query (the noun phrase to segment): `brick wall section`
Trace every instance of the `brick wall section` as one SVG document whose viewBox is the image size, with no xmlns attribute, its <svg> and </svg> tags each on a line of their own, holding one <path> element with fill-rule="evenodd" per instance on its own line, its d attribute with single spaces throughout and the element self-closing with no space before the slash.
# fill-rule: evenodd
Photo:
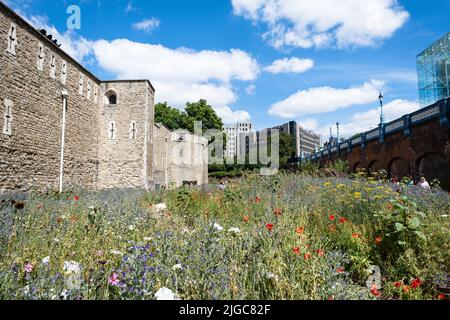
<svg viewBox="0 0 450 320">
<path fill-rule="evenodd" d="M 450 191 L 450 125 L 440 125 L 439 119 L 435 119 L 412 127 L 410 136 L 404 136 L 403 130 L 386 136 L 384 144 L 377 140 L 369 141 L 365 149 L 360 146 L 353 147 L 352 152 L 344 151 L 339 155 L 333 154 L 331 158 L 325 156 L 320 165 L 325 166 L 328 162 L 340 159 L 347 161 L 354 171 L 363 168 L 374 171 L 385 169 L 392 176 L 402 177 L 410 174 L 415 178 L 419 178 L 424 175 L 428 180 L 439 179 L 443 187 Z"/>
<path fill-rule="evenodd" d="M 97 137 L 97 111 L 92 100 L 88 100 L 86 96 L 87 80 L 91 82 L 94 89 L 100 82 L 50 41 L 13 14 L 0 3 L 0 68 L 1 72 L 0 91 L 0 125 L 3 127 L 4 99 L 13 100 L 12 119 L 12 135 L 0 134 L 0 191 L 15 190 L 27 191 L 33 189 L 58 188 L 59 179 L 60 153 L 63 103 L 61 92 L 65 88 L 69 92 L 67 117 L 65 163 L 64 173 L 66 186 L 74 185 L 91 188 L 96 186 Z M 15 56 L 6 51 L 8 44 L 8 35 L 12 21 L 17 25 L 17 35 L 18 42 Z M 43 71 L 39 71 L 37 67 L 38 42 L 44 44 L 45 54 Z M 65 86 L 61 82 L 61 66 L 63 59 L 67 62 L 67 81 Z M 50 78 L 50 58 L 53 54 L 56 59 L 55 79 Z M 80 72 L 85 76 L 83 96 L 78 95 Z"/>
<path fill-rule="evenodd" d="M 152 175 L 152 159 L 147 156 L 153 152 L 152 144 L 153 126 L 153 93 L 149 89 L 149 83 L 145 81 L 115 81 L 101 83 L 102 100 L 99 118 L 99 146 L 98 150 L 99 158 L 98 172 L 99 188 L 129 187 L 140 188 L 146 188 L 149 179 Z M 107 95 L 113 92 L 117 97 L 117 104 L 111 106 L 108 102 Z M 111 131 L 110 122 L 114 122 L 114 139 L 110 138 Z M 135 123 L 135 139 L 132 138 L 132 123 Z"/>
</svg>

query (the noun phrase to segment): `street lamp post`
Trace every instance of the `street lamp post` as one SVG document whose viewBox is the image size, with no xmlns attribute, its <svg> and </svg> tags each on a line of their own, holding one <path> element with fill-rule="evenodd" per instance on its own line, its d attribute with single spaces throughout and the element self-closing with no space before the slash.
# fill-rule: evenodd
<svg viewBox="0 0 450 320">
<path fill-rule="evenodd" d="M 383 109 L 383 98 L 384 98 L 381 92 L 380 93 L 379 98 L 381 111 L 380 120 L 380 125 L 384 125 L 385 123 L 385 119 Z"/>
<path fill-rule="evenodd" d="M 340 123 L 338 122 L 336 123 L 337 129 L 337 144 L 341 143 L 340 142 Z"/>
</svg>

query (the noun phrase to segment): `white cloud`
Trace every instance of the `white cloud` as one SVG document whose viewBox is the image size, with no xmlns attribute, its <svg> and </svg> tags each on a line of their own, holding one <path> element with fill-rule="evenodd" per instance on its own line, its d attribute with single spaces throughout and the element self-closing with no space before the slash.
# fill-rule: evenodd
<svg viewBox="0 0 450 320">
<path fill-rule="evenodd" d="M 339 48 L 357 46 L 366 47 L 375 45 L 379 42 L 392 36 L 394 32 L 403 26 L 409 17 L 408 13 L 399 5 L 397 0 L 344 0 L 340 1 L 334 0 L 231 0 L 234 14 L 242 16 L 255 22 L 262 22 L 268 25 L 268 31 L 264 35 L 271 45 L 277 48 L 288 46 L 307 48 L 328 46 L 334 44 Z"/>
<path fill-rule="evenodd" d="M 316 130 L 319 126 L 319 124 L 318 120 L 314 119 L 307 119 L 305 120 L 300 122 L 300 124 L 304 129 L 308 130 L 312 130 L 312 131 Z"/>
<path fill-rule="evenodd" d="M 134 8 L 131 0 L 129 1 L 128 2 L 126 9 L 125 7 L 125 12 L 128 13 L 136 9 Z"/>
<path fill-rule="evenodd" d="M 380 90 L 384 87 L 384 81 L 373 80 L 362 85 L 345 89 L 340 89 L 328 87 L 322 87 L 312 88 L 307 90 L 299 91 L 286 99 L 272 105 L 269 111 L 269 115 L 287 118 L 302 117 L 306 115 L 319 114 L 335 111 L 339 109 L 347 108 L 356 105 L 361 105 L 371 103 L 377 100 L 379 95 Z"/>
<path fill-rule="evenodd" d="M 300 59 L 295 57 L 289 58 L 291 59 L 286 58 L 277 60 L 273 62 L 271 66 L 266 67 L 264 70 L 271 73 L 275 74 L 284 73 L 302 73 L 314 67 L 314 61 L 310 59 Z"/>
<path fill-rule="evenodd" d="M 258 63 L 246 52 L 236 49 L 228 51 L 194 51 L 186 48 L 172 49 L 159 45 L 140 43 L 124 39 L 111 41 L 100 40 L 93 43 L 93 50 L 100 67 L 116 75 L 120 79 L 150 79 L 155 86 L 157 101 L 165 101 L 174 106 L 181 108 L 188 102 L 197 101 L 202 98 L 207 100 L 225 119 L 240 119 L 249 117 L 248 113 L 244 111 L 233 112 L 228 106 L 238 100 L 231 84 L 232 80 L 250 81 L 255 80 L 260 72 Z"/>
<path fill-rule="evenodd" d="M 219 107 L 215 109 L 215 110 L 219 117 L 221 117 L 225 125 L 226 124 L 234 124 L 238 122 L 245 121 L 249 121 L 251 118 L 249 113 L 245 111 L 233 111 L 228 107 Z"/>
<path fill-rule="evenodd" d="M 144 31 L 148 33 L 149 33 L 159 27 L 160 23 L 161 22 L 157 19 L 155 18 L 151 18 L 149 19 L 145 19 L 139 22 L 133 24 L 133 28 L 137 30 Z"/>
<path fill-rule="evenodd" d="M 342 137 L 349 138 L 356 134 L 369 131 L 377 127 L 380 122 L 380 115 L 381 111 L 380 108 L 376 108 L 363 112 L 355 113 L 351 118 L 349 122 L 343 123 L 340 124 L 340 131 Z M 407 114 L 411 113 L 420 109 L 420 105 L 418 101 L 413 101 L 397 99 L 387 104 L 383 108 L 384 114 L 387 122 L 393 121 Z M 311 129 L 321 134 L 325 140 L 329 137 L 329 128 L 332 127 L 334 135 L 336 134 L 336 124 L 334 123 L 320 127 L 316 121 L 317 125 Z"/>
<path fill-rule="evenodd" d="M 216 108 L 217 113 L 226 121 L 237 122 L 251 119 L 249 113 L 241 110 L 233 111 L 228 107 L 239 99 L 233 89 L 231 82 L 235 80 L 246 81 L 254 81 L 260 72 L 258 62 L 246 52 L 236 49 L 228 51 L 196 51 L 185 48 L 171 49 L 164 46 L 134 42 L 124 39 L 110 41 L 102 40 L 94 41 L 88 40 L 71 31 L 62 34 L 53 26 L 49 26 L 47 17 L 33 16 L 25 19 L 37 28 L 43 28 L 62 44 L 61 48 L 78 61 L 82 63 L 94 58 L 101 68 L 115 75 L 117 79 L 148 79 L 155 85 L 157 101 L 166 101 L 173 106 L 183 109 L 186 103 L 205 99 Z"/>
<path fill-rule="evenodd" d="M 252 84 L 253 85 L 249 85 L 246 89 L 246 93 L 249 95 L 254 95 L 256 92 L 256 86 Z"/>
</svg>

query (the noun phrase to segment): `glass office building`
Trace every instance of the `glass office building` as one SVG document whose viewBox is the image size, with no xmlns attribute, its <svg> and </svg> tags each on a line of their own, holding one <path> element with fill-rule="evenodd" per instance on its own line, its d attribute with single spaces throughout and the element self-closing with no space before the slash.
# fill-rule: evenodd
<svg viewBox="0 0 450 320">
<path fill-rule="evenodd" d="M 417 60 L 419 87 L 419 92 L 421 107 L 427 107 L 442 99 L 450 97 L 450 33 L 448 33 L 417 56 Z"/>
</svg>

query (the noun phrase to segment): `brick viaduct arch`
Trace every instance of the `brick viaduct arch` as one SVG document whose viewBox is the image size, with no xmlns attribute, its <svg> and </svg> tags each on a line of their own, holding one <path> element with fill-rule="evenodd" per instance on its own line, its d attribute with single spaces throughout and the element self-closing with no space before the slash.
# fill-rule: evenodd
<svg viewBox="0 0 450 320">
<path fill-rule="evenodd" d="M 400 178 L 411 174 L 415 179 L 424 176 L 430 180 L 437 178 L 445 189 L 450 190 L 450 99 L 447 99 L 409 115 L 403 117 L 374 130 L 364 133 L 359 137 L 343 142 L 338 146 L 320 152 L 306 159 L 318 162 L 322 168 L 329 162 L 340 159 L 348 162 L 350 168 L 354 171 L 365 168 L 369 173 L 383 169 L 392 177 L 396 176 Z"/>
</svg>

